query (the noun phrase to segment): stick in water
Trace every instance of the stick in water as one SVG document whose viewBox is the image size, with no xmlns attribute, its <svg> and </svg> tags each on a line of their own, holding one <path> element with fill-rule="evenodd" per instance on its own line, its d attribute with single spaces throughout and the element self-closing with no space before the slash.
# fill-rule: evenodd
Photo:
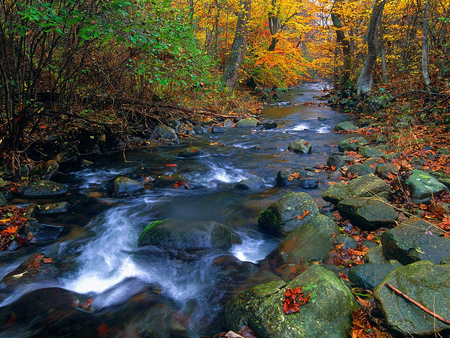
<svg viewBox="0 0 450 338">
<path fill-rule="evenodd" d="M 442 317 L 436 314 L 427 308 L 411 298 L 405 294 L 388 283 L 385 283 L 385 286 L 392 290 L 396 293 L 404 298 L 425 312 L 444 323 L 447 325 L 450 325 L 450 320 L 445 319 Z"/>
</svg>

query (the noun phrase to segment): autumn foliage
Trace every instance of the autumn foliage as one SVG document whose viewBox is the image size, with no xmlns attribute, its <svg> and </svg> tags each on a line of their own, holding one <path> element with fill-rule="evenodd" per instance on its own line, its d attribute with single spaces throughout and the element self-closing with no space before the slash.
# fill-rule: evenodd
<svg viewBox="0 0 450 338">
<path fill-rule="evenodd" d="M 298 287 L 294 289 L 287 289 L 285 293 L 285 298 L 283 302 L 283 310 L 285 314 L 289 314 L 297 312 L 299 312 L 301 306 L 303 306 L 308 303 L 310 297 L 310 293 L 305 297 L 301 286 Z"/>
</svg>

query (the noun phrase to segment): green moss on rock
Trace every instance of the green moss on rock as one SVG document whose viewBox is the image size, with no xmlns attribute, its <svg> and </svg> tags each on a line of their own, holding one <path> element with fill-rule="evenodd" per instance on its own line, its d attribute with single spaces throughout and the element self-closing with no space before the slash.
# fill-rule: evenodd
<svg viewBox="0 0 450 338">
<path fill-rule="evenodd" d="M 162 241 L 163 241 L 165 237 L 164 235 L 164 231 L 158 228 L 158 227 L 168 220 L 158 220 L 151 223 L 143 230 L 139 236 L 138 241 L 138 247 L 141 247 L 147 245 L 153 245 L 158 244 Z"/>
<path fill-rule="evenodd" d="M 265 229 L 269 232 L 273 234 L 280 234 L 279 227 L 281 221 L 281 217 L 280 213 L 277 208 L 273 206 L 269 206 L 269 207 L 265 209 L 261 212 L 259 217 L 258 222 L 261 227 Z"/>
</svg>

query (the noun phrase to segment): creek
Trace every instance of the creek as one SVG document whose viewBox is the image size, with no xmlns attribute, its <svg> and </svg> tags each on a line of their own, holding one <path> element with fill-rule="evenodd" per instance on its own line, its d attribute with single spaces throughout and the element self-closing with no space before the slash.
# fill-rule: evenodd
<svg viewBox="0 0 450 338">
<path fill-rule="evenodd" d="M 89 167 L 66 172 L 58 178 L 70 187 L 70 193 L 60 200 L 69 200 L 73 207 L 69 213 L 37 216 L 39 222 L 65 227 L 57 240 L 48 244 L 30 245 L 0 254 L 0 279 L 12 271 L 33 253 L 41 252 L 51 257 L 58 267 L 60 275 L 54 280 L 30 283 L 17 283 L 12 291 L 3 289 L 0 300 L 0 318 L 8 318 L 14 313 L 14 321 L 9 320 L 1 329 L 6 336 L 136 336 L 143 327 L 147 329 L 147 336 L 176 336 L 176 327 L 187 328 L 187 335 L 194 338 L 223 330 L 223 305 L 236 290 L 245 286 L 247 278 L 256 274 L 259 269 L 258 263 L 277 246 L 281 239 L 264 234 L 259 228 L 257 220 L 260 212 L 289 191 L 305 191 L 318 200 L 327 186 L 326 177 L 322 175 L 318 188 L 305 190 L 299 187 L 276 187 L 275 180 L 278 171 L 285 169 L 301 169 L 326 164 L 326 159 L 338 148 L 334 146 L 349 135 L 332 133 L 333 126 L 349 118 L 320 103 L 315 97 L 323 94 L 323 84 L 302 86 L 281 96 L 282 101 L 295 103 L 271 105 L 264 109 L 262 118 L 277 121 L 278 127 L 270 130 L 256 130 L 240 128 L 228 128 L 226 133 L 210 133 L 196 136 L 177 145 L 165 145 L 126 152 L 126 161 L 121 153 L 98 159 Z M 183 253 L 167 252 L 159 248 L 137 248 L 137 239 L 141 231 L 152 221 L 172 217 L 189 220 L 215 221 L 228 225 L 239 238 L 228 252 L 216 250 Z M 185 186 L 150 187 L 142 194 L 126 198 L 112 198 L 108 186 L 119 175 L 154 178 L 160 175 L 174 175 L 188 183 L 189 189 Z M 237 182 L 255 175 L 262 177 L 266 188 L 261 192 L 247 192 L 235 188 Z M 314 146 L 311 154 L 301 155 L 287 151 L 289 142 L 303 138 Z M 177 157 L 181 149 L 191 145 L 201 148 L 202 155 L 190 158 Z M 17 198 L 14 203 L 29 203 Z"/>
</svg>

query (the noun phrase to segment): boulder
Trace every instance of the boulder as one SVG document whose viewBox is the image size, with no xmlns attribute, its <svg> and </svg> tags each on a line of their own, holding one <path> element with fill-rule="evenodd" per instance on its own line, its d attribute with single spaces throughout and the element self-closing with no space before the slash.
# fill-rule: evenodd
<svg viewBox="0 0 450 338">
<path fill-rule="evenodd" d="M 421 203 L 430 203 L 431 197 L 436 196 L 439 191 L 443 190 L 450 191 L 447 187 L 432 176 L 425 172 L 420 170 L 413 170 L 411 176 L 407 179 L 407 183 L 410 188 L 413 201 L 418 204 Z"/>
<path fill-rule="evenodd" d="M 339 143 L 338 148 L 340 152 L 352 151 L 358 149 L 358 147 L 362 145 L 366 145 L 368 142 L 364 137 L 360 136 L 358 137 L 354 137 L 344 140 Z"/>
<path fill-rule="evenodd" d="M 43 224 L 36 221 L 30 221 L 26 226 L 27 234 L 28 232 L 28 237 L 32 238 L 30 243 L 43 244 L 50 243 L 56 240 L 64 229 L 64 227 L 55 225 Z"/>
<path fill-rule="evenodd" d="M 37 164 L 31 172 L 30 175 L 33 176 L 38 176 L 43 179 L 48 180 L 49 180 L 57 173 L 59 169 L 59 165 L 57 161 L 53 160 L 49 160 L 49 161 Z"/>
<path fill-rule="evenodd" d="M 388 274 L 396 268 L 403 265 L 396 261 L 392 261 L 392 263 L 384 263 L 378 264 L 372 263 L 357 265 L 351 268 L 348 274 L 349 280 L 358 287 L 369 290 L 373 291 L 383 280 Z"/>
<path fill-rule="evenodd" d="M 277 247 L 273 252 L 268 255 L 268 259 L 275 259 L 282 264 L 287 263 L 305 263 L 313 260 L 322 261 L 326 259 L 334 244 L 333 237 L 339 234 L 339 229 L 333 220 L 323 215 L 318 215 L 297 229 L 291 232 Z"/>
<path fill-rule="evenodd" d="M 339 245 L 343 244 L 343 248 L 350 249 L 356 249 L 358 245 L 358 243 L 356 240 L 349 236 L 344 234 L 340 234 L 335 237 L 335 242 Z"/>
<path fill-rule="evenodd" d="M 350 183 L 339 182 L 333 185 L 322 194 L 323 199 L 334 204 L 338 204 L 342 200 L 352 197 L 370 197 L 373 195 L 377 195 L 378 197 L 388 199 L 390 192 L 390 187 L 385 181 L 372 174 L 368 174 L 357 178 L 349 182 Z"/>
<path fill-rule="evenodd" d="M 340 201 L 337 206 L 340 215 L 354 222 L 358 226 L 364 229 L 373 230 L 383 226 L 393 225 L 398 218 L 398 213 L 388 204 L 378 199 L 357 197 L 352 197 Z"/>
<path fill-rule="evenodd" d="M 283 187 L 289 185 L 297 185 L 303 188 L 308 189 L 318 188 L 319 179 L 316 174 L 310 171 L 304 170 L 282 170 L 277 173 L 276 181 L 278 186 Z"/>
<path fill-rule="evenodd" d="M 257 176 L 252 176 L 252 177 L 245 179 L 241 180 L 236 186 L 236 188 L 243 190 L 248 190 L 252 192 L 255 192 L 264 190 L 265 186 L 265 184 L 261 178 Z"/>
<path fill-rule="evenodd" d="M 180 151 L 178 154 L 179 157 L 185 157 L 185 158 L 197 156 L 201 155 L 203 153 L 198 147 L 190 146 L 192 147 L 188 147 Z"/>
<path fill-rule="evenodd" d="M 350 174 L 361 176 L 371 174 L 373 174 L 373 171 L 371 167 L 367 165 L 363 164 L 354 164 L 349 167 L 346 173 L 347 175 Z"/>
<path fill-rule="evenodd" d="M 334 128 L 335 131 L 354 131 L 358 129 L 353 123 L 349 121 L 345 121 L 345 122 L 338 123 Z"/>
<path fill-rule="evenodd" d="M 352 326 L 352 314 L 357 305 L 350 291 L 334 273 L 320 266 L 312 265 L 304 272 L 288 283 L 277 281 L 256 286 L 232 298 L 226 305 L 226 319 L 228 327 L 237 332 L 245 325 L 255 332 L 256 336 L 260 338 L 315 338 L 319 337 L 336 338 L 348 337 Z M 283 313 L 283 304 L 287 288 L 293 288 L 302 287 L 304 295 L 310 295 L 309 303 L 300 307 L 299 312 L 288 314 Z"/>
<path fill-rule="evenodd" d="M 364 257 L 366 263 L 371 263 L 380 264 L 389 262 L 385 259 L 382 249 L 383 250 L 381 245 L 378 245 L 374 247 L 369 249 L 366 253 Z"/>
<path fill-rule="evenodd" d="M 63 202 L 58 202 L 41 205 L 37 205 L 37 210 L 39 214 L 48 214 L 61 213 L 65 213 L 69 210 L 71 206 L 69 202 L 67 201 L 61 201 Z"/>
<path fill-rule="evenodd" d="M 212 127 L 212 133 L 226 133 L 226 128 L 222 126 L 215 124 Z"/>
<path fill-rule="evenodd" d="M 371 147 L 365 146 L 361 146 L 359 147 L 358 148 L 358 153 L 364 157 L 369 158 L 378 157 L 382 157 L 380 156 L 384 155 L 383 151 L 378 148 Z"/>
<path fill-rule="evenodd" d="M 374 290 L 374 294 L 377 304 L 384 316 L 389 327 L 394 332 L 396 336 L 447 337 L 450 332 L 449 326 L 429 315 L 385 286 L 385 283 L 388 283 L 416 301 L 442 317 L 448 317 L 450 306 L 450 264 L 439 265 L 435 265 L 427 261 L 420 261 L 404 266 L 399 267 L 388 274 L 381 284 Z"/>
<path fill-rule="evenodd" d="M 182 250 L 190 250 L 216 248 L 226 250 L 231 247 L 232 235 L 230 228 L 227 226 L 214 221 L 193 221 L 178 219 L 167 219 L 151 222 L 141 233 L 138 239 L 138 247 L 149 245 L 161 246 L 166 248 Z"/>
<path fill-rule="evenodd" d="M 319 214 L 319 210 L 317 205 L 311 196 L 303 192 L 290 192 L 261 212 L 258 221 L 259 224 L 262 228 L 270 233 L 277 235 L 285 234 L 301 226 Z"/>
<path fill-rule="evenodd" d="M 121 197 L 122 196 L 128 196 L 141 191 L 145 188 L 144 187 L 142 183 L 136 180 L 124 176 L 120 176 L 116 178 L 115 178 L 113 182 L 113 196 Z"/>
<path fill-rule="evenodd" d="M 263 129 L 267 130 L 272 129 L 278 128 L 276 127 L 278 126 L 277 122 L 273 121 L 265 121 L 262 123 Z"/>
<path fill-rule="evenodd" d="M 399 170 L 397 166 L 392 163 L 379 163 L 375 168 L 375 173 L 380 177 L 383 179 L 388 179 L 390 175 L 397 175 L 399 172 Z"/>
<path fill-rule="evenodd" d="M 66 185 L 46 180 L 39 180 L 41 181 L 31 182 L 23 191 L 23 195 L 29 197 L 43 197 L 61 195 L 67 193 L 68 189 Z"/>
<path fill-rule="evenodd" d="M 288 150 L 301 154 L 310 154 L 312 150 L 312 144 L 303 139 L 300 140 L 289 142 Z"/>
<path fill-rule="evenodd" d="M 201 126 L 199 125 L 198 125 L 194 127 L 194 132 L 197 134 L 203 134 L 207 133 L 207 130 Z"/>
<path fill-rule="evenodd" d="M 251 117 L 247 118 L 244 118 L 240 120 L 236 123 L 236 127 L 239 128 L 249 128 L 256 127 L 256 126 L 259 122 L 259 120 L 255 118 Z"/>
<path fill-rule="evenodd" d="M 156 140 L 167 141 L 173 141 L 179 144 L 179 140 L 175 130 L 174 129 L 163 124 L 158 124 L 154 129 L 151 135 L 151 138 Z"/>
<path fill-rule="evenodd" d="M 435 264 L 440 264 L 446 262 L 450 262 L 450 238 L 444 237 L 440 237 L 439 229 L 436 229 L 432 224 L 420 219 L 418 220 L 411 220 L 383 233 L 381 239 L 384 257 L 387 259 L 395 259 L 404 264 L 409 264 L 416 261 L 425 260 L 430 261 Z"/>
</svg>

